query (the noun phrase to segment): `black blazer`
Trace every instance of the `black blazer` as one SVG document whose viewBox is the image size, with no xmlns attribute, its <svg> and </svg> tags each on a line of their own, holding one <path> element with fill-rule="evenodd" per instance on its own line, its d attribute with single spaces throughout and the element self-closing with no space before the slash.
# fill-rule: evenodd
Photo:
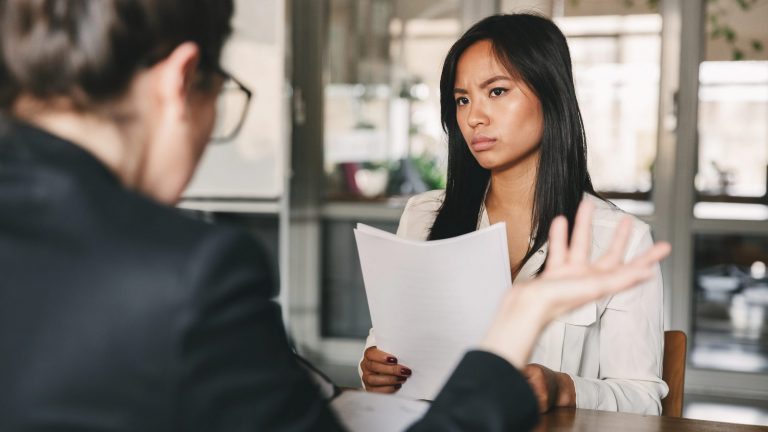
<svg viewBox="0 0 768 432">
<path fill-rule="evenodd" d="M 0 117 L 0 431 L 310 431 L 334 431 L 341 427 L 291 353 L 275 298 L 276 288 L 259 247 L 250 236 L 235 229 L 210 225 L 186 217 L 124 188 L 113 174 L 95 158 L 77 146 L 35 128 Z M 412 430 L 525 430 L 536 422 L 536 402 L 524 379 L 507 362 L 487 352 L 469 352 L 428 413 Z"/>
</svg>

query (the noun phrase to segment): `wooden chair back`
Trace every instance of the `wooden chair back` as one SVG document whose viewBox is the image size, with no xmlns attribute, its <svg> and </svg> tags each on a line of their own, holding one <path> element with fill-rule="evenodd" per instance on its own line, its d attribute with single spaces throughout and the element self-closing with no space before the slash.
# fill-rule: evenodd
<svg viewBox="0 0 768 432">
<path fill-rule="evenodd" d="M 663 362 L 663 373 L 662 378 L 667 384 L 669 388 L 669 393 L 662 401 L 662 415 L 672 417 L 682 417 L 683 405 L 687 347 L 687 337 L 685 333 L 681 331 L 674 330 L 672 331 L 665 331 L 665 336 Z"/>
</svg>

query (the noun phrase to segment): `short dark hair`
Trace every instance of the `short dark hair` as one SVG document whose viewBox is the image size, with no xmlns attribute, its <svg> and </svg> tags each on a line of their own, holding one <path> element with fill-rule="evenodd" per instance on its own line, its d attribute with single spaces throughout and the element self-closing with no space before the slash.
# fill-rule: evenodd
<svg viewBox="0 0 768 432">
<path fill-rule="evenodd" d="M 107 101 L 123 93 L 136 72 L 163 59 L 182 43 L 188 41 L 196 43 L 201 51 L 200 69 L 205 72 L 217 70 L 222 47 L 231 30 L 230 21 L 234 6 L 232 0 L 0 0 L 0 109 L 9 109 L 17 95 L 23 92 L 42 99 L 62 96 L 71 100 L 76 107 L 83 108 L 93 103 Z"/>
<path fill-rule="evenodd" d="M 473 25 L 450 49 L 445 60 L 440 83 L 441 115 L 443 127 L 448 135 L 448 174 L 445 198 L 430 232 L 429 239 L 448 238 L 474 231 L 477 227 L 491 173 L 480 166 L 468 148 L 457 122 L 454 92 L 457 65 L 463 52 L 475 43 L 485 40 L 490 41 L 494 55 L 512 75 L 524 81 L 540 100 L 543 117 L 543 132 L 541 140 L 541 154 L 535 188 L 532 219 L 533 243 L 522 262 L 524 262 L 547 241 L 548 233 L 552 220 L 560 213 L 568 218 L 571 232 L 579 203 L 585 193 L 596 195 L 587 168 L 587 150 L 583 124 L 574 88 L 571 60 L 567 42 L 563 34 L 551 20 L 534 14 L 503 14 L 488 17 Z"/>
</svg>

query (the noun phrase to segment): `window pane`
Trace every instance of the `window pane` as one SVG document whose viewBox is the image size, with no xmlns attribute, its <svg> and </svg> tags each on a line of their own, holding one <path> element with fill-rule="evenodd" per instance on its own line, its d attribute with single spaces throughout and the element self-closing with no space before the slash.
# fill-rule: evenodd
<svg viewBox="0 0 768 432">
<path fill-rule="evenodd" d="M 641 214 L 653 214 L 653 206 L 650 200 L 653 164 L 656 156 L 662 20 L 655 5 L 648 2 L 622 2 L 599 0 L 562 1 L 552 0 L 503 0 L 501 9 L 506 12 L 536 11 L 553 17 L 568 39 L 571 52 L 575 85 L 587 136 L 589 170 L 596 188 L 628 211 Z"/>
<path fill-rule="evenodd" d="M 765 274 L 768 261 L 768 236 L 700 235 L 695 237 L 694 298 L 694 312 L 691 362 L 694 367 L 749 372 L 768 372 L 768 326 L 766 322 L 768 315 L 768 279 Z"/>
<path fill-rule="evenodd" d="M 447 153 L 440 121 L 439 82 L 441 69 L 445 54 L 460 34 L 459 4 L 453 1 L 330 0 L 328 81 L 325 85 L 325 168 L 328 175 L 328 194 L 331 199 L 373 198 L 391 195 L 406 195 L 444 187 Z"/>
<path fill-rule="evenodd" d="M 694 182 L 698 196 L 694 211 L 695 217 L 726 219 L 768 219 L 766 188 L 768 164 L 768 67 L 768 57 L 765 47 L 768 43 L 768 28 L 764 24 L 764 15 L 754 8 L 768 11 L 768 4 L 749 4 L 747 10 L 743 10 L 734 2 L 708 3 L 707 15 L 705 60 L 700 64 L 699 115 L 698 171 Z"/>
<path fill-rule="evenodd" d="M 556 20 L 568 37 L 573 61 L 575 85 L 584 120 L 588 143 L 590 172 L 596 188 L 601 191 L 641 199 L 648 199 L 651 188 L 651 172 L 656 153 L 661 19 L 658 15 L 633 15 L 627 16 L 565 17 Z"/>
<path fill-rule="evenodd" d="M 372 327 L 353 229 L 356 225 L 355 221 L 328 220 L 323 223 L 322 270 L 322 336 L 338 338 L 365 338 Z M 396 232 L 397 222 L 365 222 L 369 225 L 390 232 Z"/>
<path fill-rule="evenodd" d="M 727 200 L 728 196 L 757 198 L 764 197 L 766 190 L 766 168 L 768 164 L 768 88 L 768 61 L 704 61 L 700 67 L 699 112 L 699 168 L 696 180 L 696 186 L 703 200 Z"/>
</svg>

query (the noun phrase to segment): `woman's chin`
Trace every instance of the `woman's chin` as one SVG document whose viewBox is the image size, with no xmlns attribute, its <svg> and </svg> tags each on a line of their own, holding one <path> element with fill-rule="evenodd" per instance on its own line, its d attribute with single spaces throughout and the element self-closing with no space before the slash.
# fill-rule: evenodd
<svg viewBox="0 0 768 432">
<path fill-rule="evenodd" d="M 476 156 L 475 158 L 479 165 L 484 169 L 492 171 L 498 168 L 503 165 L 497 158 L 489 157 L 483 155 L 479 157 Z"/>
</svg>

